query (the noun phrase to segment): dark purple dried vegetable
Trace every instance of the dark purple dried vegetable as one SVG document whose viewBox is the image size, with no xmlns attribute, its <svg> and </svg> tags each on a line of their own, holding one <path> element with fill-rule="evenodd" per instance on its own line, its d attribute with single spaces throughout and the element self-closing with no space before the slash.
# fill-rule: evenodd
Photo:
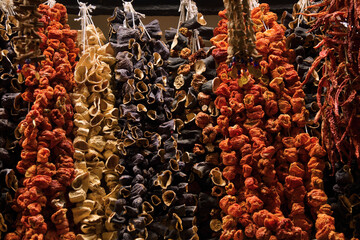
<svg viewBox="0 0 360 240">
<path fill-rule="evenodd" d="M 120 130 L 117 135 L 119 143 L 118 148 L 121 154 L 121 158 L 119 163 L 123 170 L 119 179 L 120 183 L 118 198 L 114 207 L 114 215 L 111 221 L 116 225 L 119 230 L 118 239 L 134 239 L 139 237 L 149 239 L 189 239 L 196 234 L 196 229 L 191 230 L 189 224 L 193 220 L 195 210 L 194 205 L 188 205 L 196 202 L 195 198 L 187 193 L 187 175 L 183 173 L 186 163 L 180 158 L 182 154 L 179 150 L 178 132 L 179 124 L 177 120 L 173 119 L 172 104 L 175 92 L 173 87 L 168 82 L 168 75 L 165 69 L 169 58 L 170 52 L 165 43 L 159 40 L 162 34 L 158 20 L 154 21 L 143 27 L 130 28 L 132 23 L 131 15 L 116 8 L 113 15 L 109 20 L 111 27 L 109 39 L 115 51 L 117 60 L 114 77 L 116 103 L 120 111 L 120 117 L 119 122 Z M 124 19 L 130 25 L 126 27 L 123 26 Z"/>
<path fill-rule="evenodd" d="M 9 203 L 12 199 L 16 189 L 17 189 L 17 180 L 14 170 L 20 158 L 20 150 L 18 142 L 14 134 L 14 131 L 19 122 L 24 119 L 27 112 L 27 107 L 22 100 L 20 94 L 22 88 L 20 83 L 18 82 L 16 70 L 13 65 L 13 61 L 16 56 L 11 43 L 11 39 L 15 36 L 16 33 L 12 31 L 12 27 L 17 23 L 13 16 L 7 16 L 3 10 L 0 10 L 0 240 L 5 232 L 12 231 L 14 227 L 12 224 L 15 215 L 10 207 Z"/>
<path fill-rule="evenodd" d="M 213 91 L 219 81 L 214 79 L 216 75 L 216 67 L 215 61 L 211 54 L 212 49 L 202 48 L 196 52 L 192 52 L 190 43 L 194 35 L 191 33 L 191 29 L 185 28 L 180 28 L 178 38 L 174 40 L 177 29 L 165 30 L 165 36 L 169 47 L 173 47 L 168 63 L 167 70 L 170 74 L 168 82 L 176 91 L 172 109 L 173 116 L 181 126 L 179 130 L 178 148 L 182 153 L 181 158 L 185 164 L 184 172 L 187 176 L 189 184 L 188 195 L 198 200 L 187 207 L 196 211 L 189 217 L 184 218 L 189 219 L 196 218 L 196 226 L 198 230 L 197 234 L 200 239 L 219 239 L 219 233 L 214 232 L 211 225 L 212 219 L 221 218 L 220 211 L 216 210 L 218 207 L 218 197 L 213 195 L 213 182 L 210 174 L 212 169 L 219 164 L 219 149 L 217 148 L 216 135 L 211 126 L 205 129 L 201 121 L 197 121 L 197 116 L 207 115 L 213 123 L 216 123 L 216 118 L 219 114 L 214 104 L 215 96 Z M 194 20 L 197 18 L 193 18 L 182 25 L 192 27 L 196 24 L 196 29 L 201 33 L 199 25 Z M 206 29 L 208 37 L 206 39 L 211 38 L 213 33 L 211 29 Z M 190 239 L 186 234 L 183 239 Z M 189 228 L 195 225 L 190 223 Z M 190 229 L 185 232 L 191 232 Z"/>
</svg>

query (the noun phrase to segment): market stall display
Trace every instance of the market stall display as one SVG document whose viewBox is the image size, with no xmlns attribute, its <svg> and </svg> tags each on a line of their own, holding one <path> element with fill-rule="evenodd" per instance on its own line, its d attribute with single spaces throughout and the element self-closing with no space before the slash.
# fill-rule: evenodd
<svg viewBox="0 0 360 240">
<path fill-rule="evenodd" d="M 186 239 L 232 240 L 255 239 L 273 240 L 280 239 L 357 240 L 360 234 L 359 199 L 360 136 L 359 131 L 359 90 L 360 2 L 356 0 L 337 0 L 312 3 L 308 0 L 299 0 L 292 9 L 279 16 L 270 10 L 269 4 L 250 0 L 223 0 L 225 10 L 219 12 L 220 20 L 215 28 L 209 25 L 193 0 L 180 0 L 178 25 L 162 32 L 158 19 L 144 25 L 145 15 L 136 11 L 131 1 L 123 1 L 123 10 L 117 6 L 108 20 L 110 30 L 107 38 L 91 19 L 96 6 L 78 1 L 81 30 L 74 30 L 69 25 L 67 8 L 54 0 L 7 0 L 0 3 L 0 239 L 12 240 L 23 239 L 131 240 Z"/>
</svg>

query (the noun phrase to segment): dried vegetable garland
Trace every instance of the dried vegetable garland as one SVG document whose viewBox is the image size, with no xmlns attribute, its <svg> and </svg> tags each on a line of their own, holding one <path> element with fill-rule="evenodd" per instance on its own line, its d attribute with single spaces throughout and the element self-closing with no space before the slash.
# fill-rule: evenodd
<svg viewBox="0 0 360 240">
<path fill-rule="evenodd" d="M 277 17 L 274 13 L 270 12 L 268 4 L 262 4 L 250 12 L 256 34 L 256 49 L 263 57 L 259 64 L 260 70 L 255 69 L 248 59 L 243 59 L 241 65 L 231 64 L 229 70 L 227 64 L 221 63 L 218 69 L 218 75 L 222 81 L 217 91 L 216 105 L 220 110 L 221 114 L 217 120 L 219 131 L 225 138 L 220 144 L 224 178 L 228 180 L 226 191 L 227 195 L 221 199 L 220 206 L 223 211 L 222 225 L 223 231 L 220 239 L 243 239 L 244 237 L 262 239 L 309 239 L 311 235 L 313 223 L 310 218 L 315 219 L 316 239 L 328 239 L 334 237 L 338 239 L 344 239 L 343 235 L 335 232 L 335 222 L 331 214 L 330 206 L 326 204 L 327 197 L 323 190 L 322 173 L 325 163 L 320 159 L 325 156 L 325 150 L 321 147 L 317 138 L 310 136 L 301 129 L 306 125 L 307 112 L 305 106 L 304 93 L 301 87 L 300 79 L 292 65 L 288 63 L 291 52 L 286 47 L 284 27 L 276 22 Z M 221 49 L 228 46 L 227 40 L 224 36 L 223 41 L 216 46 Z M 220 33 L 226 29 L 226 21 L 222 20 L 222 27 L 214 30 Z M 311 215 L 307 216 L 304 208 L 310 209 Z M 227 18 L 222 11 L 221 16 Z"/>
<path fill-rule="evenodd" d="M 3 239 L 4 233 L 8 232 L 12 230 L 12 224 L 14 220 L 14 214 L 9 204 L 10 203 L 17 188 L 18 183 L 14 170 L 20 158 L 18 152 L 20 152 L 18 141 L 15 139 L 14 131 L 18 123 L 23 120 L 27 112 L 27 106 L 21 99 L 20 93 L 22 88 L 21 84 L 18 83 L 16 70 L 13 64 L 14 58 L 16 55 L 12 46 L 11 41 L 12 38 L 16 33 L 11 30 L 15 26 L 16 22 L 15 18 L 7 10 L 9 9 L 0 9 L 0 100 L 0 185 L 0 239 Z"/>
<path fill-rule="evenodd" d="M 115 69 L 115 89 L 119 90 L 115 94 L 120 111 L 120 118 L 119 123 L 121 130 L 118 135 L 121 156 L 120 163 L 123 169 L 120 179 L 120 185 L 119 198 L 115 205 L 115 214 L 111 221 L 119 228 L 119 239 L 133 239 L 137 238 L 154 239 L 180 239 L 190 237 L 197 231 L 192 229 L 194 222 L 193 218 L 183 218 L 187 203 L 195 201 L 191 196 L 186 195 L 187 188 L 186 175 L 182 173 L 183 166 L 177 146 L 176 125 L 171 112 L 171 104 L 173 100 L 174 90 L 167 82 L 168 75 L 165 70 L 170 51 L 160 39 L 162 33 L 157 19 L 146 26 L 141 25 L 138 13 L 124 12 L 116 8 L 113 15 L 109 20 L 111 24 L 110 40 L 117 54 L 117 63 Z"/>
<path fill-rule="evenodd" d="M 18 23 L 17 27 L 13 29 L 18 32 L 18 35 L 13 38 L 14 47 L 17 54 L 14 61 L 18 64 L 23 64 L 27 61 L 38 62 L 45 59 L 41 52 L 40 45 L 42 40 L 38 33 L 37 34 L 37 29 L 43 27 L 43 22 L 40 21 L 41 15 L 36 8 L 43 2 L 40 0 L 32 0 L 31 2 L 27 0 L 14 0 L 14 15 Z"/>
<path fill-rule="evenodd" d="M 308 81 L 312 73 L 321 62 L 323 60 L 322 70 L 323 74 L 318 87 L 317 100 L 320 110 L 316 121 L 321 117 L 323 121 L 322 138 L 330 159 L 332 163 L 339 162 L 347 163 L 351 164 L 353 158 L 358 160 L 358 166 L 360 157 L 359 136 L 359 131 L 357 127 L 360 121 L 356 103 L 359 85 L 357 75 L 359 70 L 358 61 L 358 49 L 355 47 L 358 36 L 356 30 L 359 26 L 357 12 L 357 1 L 339 1 L 331 2 L 325 1 L 322 3 L 310 7 L 323 7 L 318 13 L 308 14 L 303 15 L 317 17 L 316 21 L 312 26 L 312 30 L 322 27 L 322 40 L 315 48 L 321 48 L 319 56 L 315 60 L 305 79 L 304 84 Z M 321 99 L 322 94 L 325 94 L 325 100 Z M 337 16 L 334 19 L 330 16 Z M 335 52 L 339 55 L 334 56 Z"/>
<path fill-rule="evenodd" d="M 268 5 L 246 0 L 238 1 L 224 0 L 226 10 L 218 13 L 222 19 L 214 30 L 214 37 L 202 14 L 198 13 L 195 1 L 181 0 L 181 15 L 178 27 L 164 33 L 168 46 L 161 41 L 162 33 L 157 19 L 146 26 L 142 22 L 143 14 L 136 12 L 131 3 L 124 1 L 124 12 L 117 8 L 108 20 L 110 24 L 109 44 L 103 45 L 106 37 L 89 21 L 82 31 L 83 52 L 78 64 L 77 31 L 71 30 L 67 22 L 66 7 L 51 0 L 44 5 L 39 1 L 14 0 L 14 10 L 10 1 L 0 2 L 0 157 L 0 238 L 11 239 L 233 239 L 357 239 L 360 235 L 359 202 L 360 133 L 359 100 L 359 0 L 328 0 L 309 6 L 309 0 L 301 0 L 294 5 L 293 14 L 284 13 L 280 25 Z M 202 37 L 211 41 L 213 47 L 205 49 Z M 93 7 L 78 3 L 87 11 Z M 28 87 L 23 92 L 22 83 Z"/>
<path fill-rule="evenodd" d="M 316 35 L 319 31 L 308 33 L 310 29 L 310 24 L 315 21 L 314 18 L 301 15 L 301 13 L 312 13 L 306 8 L 311 3 L 307 0 L 301 0 L 294 5 L 292 14 L 285 11 L 282 16 L 281 21 L 283 25 L 288 29 L 285 31 L 286 41 L 286 45 L 288 49 L 294 49 L 294 56 L 289 57 L 289 61 L 294 64 L 296 70 L 302 82 L 305 79 L 306 75 L 315 59 L 319 54 L 319 50 L 314 48 L 320 41 Z M 309 80 L 303 87 L 305 94 L 305 105 L 309 113 L 309 118 L 306 125 L 306 129 L 311 136 L 317 136 L 320 140 L 321 122 L 314 122 L 317 113 L 319 109 L 316 100 L 317 88 L 321 74 L 321 71 L 318 70 L 313 72 Z"/>
<path fill-rule="evenodd" d="M 114 239 L 116 232 L 109 220 L 112 211 L 109 206 L 114 203 L 118 189 L 118 183 L 119 175 L 116 168 L 119 161 L 115 132 L 117 131 L 119 110 L 114 107 L 115 101 L 115 97 L 111 89 L 111 68 L 115 63 L 114 52 L 111 46 L 107 44 L 100 47 L 99 42 L 102 44 L 105 39 L 104 35 L 96 29 L 94 25 L 88 25 L 86 28 L 86 39 L 88 39 L 85 49 L 75 69 L 75 81 L 77 85 L 71 96 L 74 107 L 74 136 L 75 162 L 76 176 L 72 184 L 73 189 L 69 194 L 69 200 L 73 203 L 77 203 L 72 209 L 74 221 L 82 233 L 77 236 L 78 239 Z"/>
<path fill-rule="evenodd" d="M 26 90 L 22 95 L 24 100 L 33 104 L 25 119 L 19 124 L 17 132 L 21 135 L 20 143 L 23 149 L 21 153 L 21 159 L 16 168 L 25 178 L 20 180 L 21 186 L 16 193 L 16 197 L 13 208 L 19 212 L 15 232 L 7 234 L 5 239 L 75 239 L 75 234 L 70 231 L 67 213 L 66 189 L 71 183 L 74 177 L 74 166 L 72 157 L 74 153 L 71 137 L 73 126 L 73 110 L 68 92 L 72 92 L 74 85 L 73 68 L 75 67 L 77 54 L 79 50 L 76 46 L 75 42 L 78 32 L 71 30 L 67 24 L 67 14 L 65 6 L 56 3 L 53 8 L 40 4 L 38 11 L 43 15 L 39 22 L 45 26 L 39 29 L 38 33 L 41 37 L 40 48 L 46 59 L 39 64 L 24 64 L 21 68 L 19 76 L 25 79 Z"/>
<path fill-rule="evenodd" d="M 333 188 L 329 190 L 330 198 L 336 219 L 343 219 L 337 222 L 336 227 L 350 238 L 360 236 L 359 227 L 359 222 L 357 207 L 359 203 L 359 181 L 360 153 L 359 141 L 360 137 L 359 126 L 360 122 L 359 109 L 359 58 L 360 54 L 358 46 L 359 38 L 359 1 L 326 1 L 310 6 L 310 10 L 319 8 L 317 13 L 303 14 L 316 19 L 312 25 L 311 32 L 318 32 L 319 28 L 321 41 L 315 48 L 320 50 L 319 56 L 315 60 L 305 79 L 306 84 L 316 70 L 321 69 L 322 76 L 319 82 L 317 92 L 317 103 L 320 109 L 315 120 L 322 123 L 321 133 L 322 141 L 332 166 L 332 171 L 334 175 L 333 181 L 328 184 Z"/>
<path fill-rule="evenodd" d="M 191 206 L 185 206 L 192 211 L 187 211 L 189 216 L 196 221 L 196 225 L 198 229 L 198 237 L 201 239 L 218 239 L 219 234 L 212 231 L 210 227 L 210 223 L 214 215 L 219 215 L 219 211 L 210 209 L 218 209 L 218 200 L 216 197 L 217 187 L 213 187 L 212 180 L 216 182 L 222 181 L 218 177 L 220 172 L 216 175 L 215 170 L 210 174 L 211 170 L 218 165 L 219 157 L 219 150 L 216 146 L 216 133 L 214 128 L 209 122 L 215 123 L 217 117 L 220 112 L 215 108 L 213 91 L 219 81 L 213 78 L 216 76 L 215 61 L 211 53 L 213 48 L 202 48 L 195 52 L 191 50 L 191 40 L 196 42 L 193 31 L 199 29 L 204 21 L 201 21 L 196 17 L 184 22 L 178 25 L 187 27 L 180 27 L 177 39 L 172 37 L 177 33 L 177 29 L 172 29 L 165 31 L 165 37 L 169 45 L 175 47 L 171 52 L 171 58 L 169 58 L 167 69 L 170 75 L 168 80 L 169 84 L 175 88 L 175 96 L 171 111 L 174 117 L 179 124 L 178 148 L 182 153 L 181 158 L 185 165 L 184 172 L 189 180 L 189 188 L 188 193 L 193 195 L 198 200 Z M 217 227 L 217 223 L 212 223 L 211 226 Z M 200 47 L 203 40 L 199 39 Z M 212 190 L 215 196 L 211 196 Z M 211 174 L 216 176 L 212 179 Z"/>
</svg>

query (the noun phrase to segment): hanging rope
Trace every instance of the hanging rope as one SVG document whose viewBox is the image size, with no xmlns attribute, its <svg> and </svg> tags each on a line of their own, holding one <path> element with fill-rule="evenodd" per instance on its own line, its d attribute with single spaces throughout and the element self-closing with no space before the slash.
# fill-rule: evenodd
<svg viewBox="0 0 360 240">
<path fill-rule="evenodd" d="M 181 24 L 190 19 L 197 17 L 198 13 L 198 9 L 195 2 L 191 0 L 180 0 L 180 4 L 179 9 L 180 15 L 177 28 L 177 32 L 173 40 L 173 44 L 171 47 L 172 50 L 175 46 L 174 42 L 175 43 L 179 35 L 179 32 Z M 193 34 L 191 39 L 190 46 L 192 52 L 197 52 L 200 48 L 199 31 L 195 29 L 194 31 L 193 29 Z"/>
<path fill-rule="evenodd" d="M 297 13 L 298 23 L 297 21 L 297 26 L 298 28 L 300 24 L 304 19 L 304 15 L 300 13 L 304 13 L 306 9 L 310 6 L 310 1 L 308 0 L 299 0 L 297 4 L 298 4 L 299 8 L 298 15 Z"/>
<path fill-rule="evenodd" d="M 250 11 L 259 6 L 259 4 L 258 0 L 250 0 L 249 3 Z"/>
<path fill-rule="evenodd" d="M 49 0 L 43 3 L 46 5 L 49 5 L 50 8 L 53 8 L 55 6 L 56 2 L 56 0 Z"/>
<path fill-rule="evenodd" d="M 12 16 L 16 15 L 15 14 L 14 9 L 14 5 L 13 0 L 1 0 L 0 4 L 0 8 L 4 11 L 7 16 L 7 17 Z"/>
<path fill-rule="evenodd" d="M 96 7 L 90 4 L 87 6 L 85 3 L 81 2 L 78 1 L 80 11 L 79 12 L 78 16 L 81 16 L 78 18 L 74 20 L 77 21 L 81 21 L 82 36 L 83 52 L 85 52 L 86 47 L 88 44 L 88 40 L 86 36 L 86 30 L 89 25 L 93 25 L 95 28 L 95 26 L 92 19 L 91 13 Z M 100 38 L 96 28 L 95 29 L 96 37 L 97 37 L 99 45 L 102 46 Z"/>
<path fill-rule="evenodd" d="M 132 18 L 133 28 L 134 30 L 136 27 L 135 20 L 135 16 L 138 16 L 139 18 L 139 24 L 144 30 L 144 31 L 150 40 L 151 38 L 151 37 L 147 30 L 146 30 L 145 26 L 141 20 L 141 18 L 145 18 L 145 15 L 135 11 L 135 10 L 132 4 L 133 1 L 125 1 L 123 0 L 123 5 L 125 13 L 126 12 L 128 12 L 132 14 Z M 126 20 L 127 22 L 127 19 Z"/>
<path fill-rule="evenodd" d="M 0 5 L 0 9 L 2 9 L 6 16 L 6 19 L 9 20 L 9 17 L 15 15 L 14 9 L 14 5 L 13 0 L 1 0 Z M 5 29 L 7 33 L 9 29 L 9 25 L 7 24 L 5 24 Z"/>
</svg>

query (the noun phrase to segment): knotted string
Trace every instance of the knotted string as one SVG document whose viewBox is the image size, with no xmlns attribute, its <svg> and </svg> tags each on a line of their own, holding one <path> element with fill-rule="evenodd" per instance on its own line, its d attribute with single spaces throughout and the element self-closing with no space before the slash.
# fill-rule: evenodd
<svg viewBox="0 0 360 240">
<path fill-rule="evenodd" d="M 249 3 L 249 5 L 250 11 L 259 6 L 259 4 L 258 0 L 250 0 Z"/>
<path fill-rule="evenodd" d="M 86 36 L 86 30 L 89 25 L 93 25 L 95 29 L 95 33 L 98 40 L 99 46 L 102 46 L 100 38 L 98 33 L 95 27 L 94 23 L 92 19 L 91 12 L 97 7 L 90 4 L 87 6 L 85 3 L 81 2 L 78 1 L 79 7 L 79 11 L 80 9 L 78 16 L 81 16 L 78 18 L 74 20 L 77 21 L 81 21 L 82 34 L 83 52 L 84 54 L 86 47 L 87 44 L 88 46 L 88 40 Z"/>
<path fill-rule="evenodd" d="M 14 9 L 14 5 L 13 0 L 1 0 L 0 5 L 0 7 L 4 12 L 6 16 L 7 21 L 8 20 L 10 16 L 14 16 L 15 14 Z M 8 24 L 5 24 L 5 27 L 7 33 L 8 31 Z"/>
<path fill-rule="evenodd" d="M 49 0 L 43 3 L 46 5 L 49 5 L 50 8 L 53 8 L 55 6 L 56 2 L 56 0 Z"/>
<path fill-rule="evenodd" d="M 198 11 L 198 9 L 195 2 L 191 0 L 180 0 L 180 4 L 179 9 L 180 15 L 178 24 L 177 28 L 177 32 L 173 40 L 173 44 L 179 35 L 179 32 L 181 24 L 188 20 L 192 18 L 197 17 Z M 199 34 L 198 30 L 194 29 L 192 39 L 190 45 L 192 52 L 195 52 L 200 49 L 200 45 Z M 172 50 L 175 46 L 174 43 L 171 47 Z M 192 40 L 195 39 L 195 41 Z"/>
<path fill-rule="evenodd" d="M 133 28 L 134 30 L 136 27 L 135 20 L 135 16 L 138 16 L 139 18 L 140 26 L 143 27 L 144 31 L 150 40 L 151 38 L 151 37 L 147 30 L 146 30 L 145 26 L 141 20 L 141 18 L 145 18 L 145 15 L 135 11 L 135 10 L 132 4 L 132 1 L 125 1 L 123 0 L 123 5 L 125 13 L 126 12 L 130 12 L 132 14 L 132 18 Z M 124 21 L 124 26 L 126 26 L 125 22 Z M 125 20 L 126 21 L 127 21 L 126 17 Z"/>
<path fill-rule="evenodd" d="M 300 9 L 299 8 L 299 13 L 304 13 L 304 11 L 308 8 L 306 7 L 310 6 L 310 1 L 308 0 L 299 0 L 297 4 L 299 5 Z M 298 28 L 300 24 L 303 20 L 304 18 L 304 15 L 300 14 L 298 14 L 298 21 L 297 26 Z"/>
</svg>

